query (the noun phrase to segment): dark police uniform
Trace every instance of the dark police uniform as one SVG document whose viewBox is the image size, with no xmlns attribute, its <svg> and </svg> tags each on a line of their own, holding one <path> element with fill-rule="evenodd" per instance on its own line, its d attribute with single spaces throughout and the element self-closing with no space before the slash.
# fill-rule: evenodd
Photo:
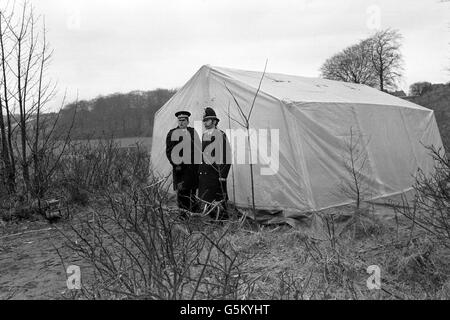
<svg viewBox="0 0 450 320">
<path fill-rule="evenodd" d="M 228 159 L 231 155 L 231 149 L 226 134 L 222 131 L 216 128 L 204 132 L 202 139 L 202 162 L 199 167 L 199 186 L 198 195 L 200 199 L 206 202 L 220 201 L 224 200 L 224 207 L 228 199 L 226 179 L 231 167 L 231 161 Z M 221 161 L 205 161 L 205 149 L 214 142 L 216 138 L 222 139 Z M 213 119 L 220 121 L 216 116 L 215 112 L 211 107 L 206 107 L 203 119 Z M 215 150 L 210 153 L 213 159 L 216 155 Z"/>
<path fill-rule="evenodd" d="M 226 134 L 222 131 L 218 129 L 212 129 L 219 133 L 219 135 L 223 139 L 222 144 L 223 149 L 222 154 L 223 156 L 222 163 L 207 163 L 204 158 L 199 167 L 199 187 L 198 194 L 200 199 L 207 202 L 219 201 L 223 200 L 228 201 L 227 184 L 226 180 L 221 181 L 219 178 L 226 179 L 231 168 L 231 164 L 226 162 L 227 152 L 231 152 Z M 205 139 L 206 132 L 202 140 L 202 151 L 205 151 L 206 147 L 215 141 L 216 135 L 212 135 L 211 139 Z M 215 149 L 212 153 L 213 158 L 215 155 Z"/>
<path fill-rule="evenodd" d="M 195 137 L 197 134 L 194 128 L 188 126 L 186 129 L 189 133 L 191 144 L 191 152 L 190 163 L 175 164 L 172 159 L 171 156 L 172 149 L 179 143 L 183 141 L 183 136 L 179 137 L 177 141 L 172 141 L 171 137 L 175 130 L 183 130 L 178 127 L 170 130 L 166 138 L 166 155 L 173 168 L 173 186 L 177 193 L 177 200 L 179 208 L 185 209 L 191 211 L 195 211 L 197 206 L 195 197 L 198 186 L 198 164 L 195 164 L 194 160 L 195 146 Z M 183 150 L 180 151 L 180 157 L 183 157 Z M 200 141 L 198 137 L 196 141 Z"/>
</svg>

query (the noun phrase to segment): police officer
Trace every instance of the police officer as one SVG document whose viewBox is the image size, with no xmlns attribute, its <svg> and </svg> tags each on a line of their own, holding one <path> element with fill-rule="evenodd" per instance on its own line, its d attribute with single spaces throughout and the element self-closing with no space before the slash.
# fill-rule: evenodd
<svg viewBox="0 0 450 320">
<path fill-rule="evenodd" d="M 225 133 L 221 130 L 217 128 L 219 121 L 214 110 L 210 107 L 206 107 L 203 116 L 203 122 L 205 129 L 202 138 L 202 162 L 199 167 L 199 186 L 198 195 L 201 200 L 207 205 L 213 202 L 222 202 L 223 209 L 226 209 L 226 201 L 228 200 L 227 187 L 227 177 L 231 167 L 231 149 Z"/>
<path fill-rule="evenodd" d="M 197 208 L 195 196 L 198 185 L 198 164 L 195 163 L 195 142 L 200 141 L 194 128 L 188 126 L 191 113 L 187 111 L 180 111 L 174 114 L 178 120 L 178 126 L 169 131 L 166 138 L 166 155 L 173 168 L 173 186 L 177 193 L 177 199 L 178 207 L 190 211 L 195 211 Z"/>
</svg>

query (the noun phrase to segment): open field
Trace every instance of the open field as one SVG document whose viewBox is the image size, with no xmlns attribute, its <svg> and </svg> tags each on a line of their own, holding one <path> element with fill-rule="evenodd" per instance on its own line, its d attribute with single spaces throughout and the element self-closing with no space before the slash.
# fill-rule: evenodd
<svg viewBox="0 0 450 320">
<path fill-rule="evenodd" d="M 145 148 L 150 152 L 151 148 L 152 141 L 152 137 L 131 137 L 129 138 L 121 138 L 113 139 L 115 143 L 117 143 L 119 147 L 126 148 L 132 147 L 138 144 L 142 145 Z M 73 143 L 87 143 L 91 144 L 91 146 L 95 148 L 100 142 L 105 141 L 102 139 L 94 139 L 90 140 L 74 140 Z"/>
</svg>

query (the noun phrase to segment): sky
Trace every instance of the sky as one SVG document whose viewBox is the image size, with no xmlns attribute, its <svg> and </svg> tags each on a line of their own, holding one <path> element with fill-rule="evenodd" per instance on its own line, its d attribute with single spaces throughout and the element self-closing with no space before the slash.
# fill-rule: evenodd
<svg viewBox="0 0 450 320">
<path fill-rule="evenodd" d="M 347 46 L 371 35 L 377 30 L 388 28 L 398 29 L 403 36 L 404 75 L 400 88 L 407 92 L 410 84 L 419 81 L 441 83 L 450 81 L 450 72 L 446 71 L 450 64 L 450 1 L 434 0 L 372 0 L 368 1 L 348 0 L 144 0 L 31 0 L 36 12 L 44 16 L 48 32 L 47 37 L 54 51 L 52 63 L 48 71 L 48 76 L 57 81 L 59 90 L 54 103 L 55 109 L 66 90 L 68 101 L 75 99 L 77 92 L 80 99 L 89 99 L 110 93 L 182 87 L 203 64 L 249 70 L 263 70 L 266 59 L 268 59 L 267 71 L 311 77 L 318 77 L 320 67 L 326 59 Z"/>
</svg>

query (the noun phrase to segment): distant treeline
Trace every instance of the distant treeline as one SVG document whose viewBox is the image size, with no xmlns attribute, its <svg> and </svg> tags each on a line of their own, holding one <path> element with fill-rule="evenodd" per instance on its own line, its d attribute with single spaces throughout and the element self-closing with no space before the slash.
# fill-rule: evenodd
<svg viewBox="0 0 450 320">
<path fill-rule="evenodd" d="M 414 95 L 404 98 L 410 101 L 435 111 L 435 116 L 444 145 L 447 152 L 450 152 L 450 82 L 446 84 L 433 84 L 426 82 L 421 82 L 411 86 L 410 94 Z"/>
<path fill-rule="evenodd" d="M 135 91 L 123 94 L 119 93 L 98 97 L 89 101 L 84 100 L 67 104 L 60 113 L 56 133 L 59 137 L 64 137 L 71 126 L 70 135 L 72 139 L 94 139 L 108 137 L 122 138 L 131 137 L 148 137 L 152 135 L 153 121 L 155 112 L 166 103 L 176 92 L 176 90 L 162 89 L 157 89 L 150 91 Z"/>
<path fill-rule="evenodd" d="M 95 139 L 107 137 L 123 138 L 132 137 L 150 137 L 152 133 L 154 114 L 162 106 L 175 94 L 177 90 L 161 89 L 150 91 L 135 91 L 124 94 L 118 93 L 100 97 L 87 101 L 79 101 L 78 105 L 74 102 L 65 106 L 61 112 L 56 132 L 59 136 L 63 137 L 71 123 L 76 108 L 75 120 L 71 132 L 71 139 Z M 432 84 L 425 81 L 411 85 L 410 95 L 403 98 L 430 109 L 434 110 L 440 132 L 446 151 L 450 153 L 450 83 L 444 84 Z M 46 117 L 55 117 L 57 114 L 46 114 Z"/>
</svg>

